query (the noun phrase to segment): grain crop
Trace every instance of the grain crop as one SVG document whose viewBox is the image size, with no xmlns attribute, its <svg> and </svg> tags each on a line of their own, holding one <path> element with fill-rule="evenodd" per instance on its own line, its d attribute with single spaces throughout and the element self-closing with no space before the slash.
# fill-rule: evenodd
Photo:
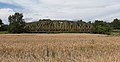
<svg viewBox="0 0 120 62">
<path fill-rule="evenodd" d="M 66 34 L 62 33 L 64 34 L 0 34 L 0 62 L 120 62 L 120 37 L 114 36 L 103 35 L 97 34 L 75 34 L 69 33 L 71 34 Z"/>
</svg>

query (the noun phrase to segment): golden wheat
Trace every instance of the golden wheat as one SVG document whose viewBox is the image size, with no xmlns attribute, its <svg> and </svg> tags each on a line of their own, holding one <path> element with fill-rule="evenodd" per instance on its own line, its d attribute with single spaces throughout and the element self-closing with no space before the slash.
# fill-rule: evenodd
<svg viewBox="0 0 120 62">
<path fill-rule="evenodd" d="M 0 37 L 0 62 L 120 62 L 120 37 L 111 36 L 95 34 L 1 34 Z"/>
</svg>

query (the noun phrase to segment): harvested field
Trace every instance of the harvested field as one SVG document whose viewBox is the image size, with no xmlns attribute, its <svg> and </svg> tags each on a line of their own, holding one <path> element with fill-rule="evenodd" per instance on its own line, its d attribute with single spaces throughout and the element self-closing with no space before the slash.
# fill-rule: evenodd
<svg viewBox="0 0 120 62">
<path fill-rule="evenodd" d="M 120 62 L 120 37 L 112 36 L 103 35 L 95 34 L 0 34 L 0 62 Z"/>
</svg>

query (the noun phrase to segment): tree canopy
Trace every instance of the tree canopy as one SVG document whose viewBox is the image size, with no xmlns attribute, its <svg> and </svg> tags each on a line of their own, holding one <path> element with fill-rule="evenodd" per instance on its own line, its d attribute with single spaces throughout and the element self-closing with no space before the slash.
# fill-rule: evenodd
<svg viewBox="0 0 120 62">
<path fill-rule="evenodd" d="M 112 27 L 115 29 L 120 29 L 120 20 L 116 18 L 116 19 L 113 20 L 113 22 L 111 22 Z"/>
<path fill-rule="evenodd" d="M 0 25 L 4 24 L 3 23 L 1 19 L 0 20 Z"/>
<path fill-rule="evenodd" d="M 111 30 L 112 32 L 112 27 L 107 23 L 102 21 L 96 20 L 93 24 L 93 32 L 92 30 L 93 33 L 104 34 L 110 34 Z"/>
<path fill-rule="evenodd" d="M 23 19 L 23 14 L 21 13 L 15 13 L 14 15 L 10 15 L 8 18 L 10 24 L 9 25 L 9 30 L 7 30 L 11 33 L 20 33 L 24 32 L 25 21 Z"/>
<path fill-rule="evenodd" d="M 0 20 L 0 31 L 4 30 L 3 29 L 3 25 L 2 27 L 3 23 L 1 19 Z"/>
</svg>

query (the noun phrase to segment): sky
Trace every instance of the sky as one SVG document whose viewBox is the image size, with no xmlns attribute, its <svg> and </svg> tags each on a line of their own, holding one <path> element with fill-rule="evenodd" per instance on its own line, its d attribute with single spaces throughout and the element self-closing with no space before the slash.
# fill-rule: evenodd
<svg viewBox="0 0 120 62">
<path fill-rule="evenodd" d="M 16 12 L 23 13 L 24 17 L 24 20 L 25 18 L 26 22 L 29 22 L 36 21 L 40 19 L 46 19 L 44 18 L 50 19 L 54 19 L 71 20 L 80 20 L 82 19 L 86 21 L 87 23 L 87 21 L 102 20 L 110 22 L 111 21 L 116 18 L 120 18 L 120 0 L 0 0 L 0 17 L 3 21 L 3 22 L 7 24 L 8 23 L 8 19 L 9 15 L 13 15 Z"/>
</svg>

